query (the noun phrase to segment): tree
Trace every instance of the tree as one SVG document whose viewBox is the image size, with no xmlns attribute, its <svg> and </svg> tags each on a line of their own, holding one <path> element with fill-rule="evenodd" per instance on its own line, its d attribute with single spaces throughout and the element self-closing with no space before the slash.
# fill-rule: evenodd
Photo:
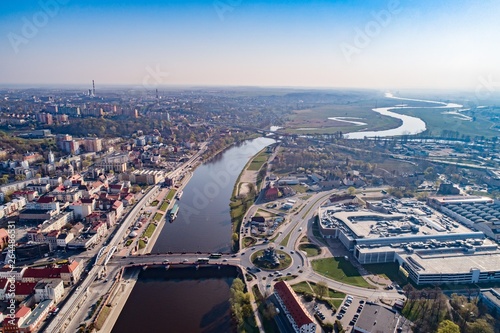
<svg viewBox="0 0 500 333">
<path fill-rule="evenodd" d="M 327 284 L 323 281 L 321 281 L 317 283 L 314 288 L 315 290 L 316 296 L 321 299 L 323 299 L 328 293 L 328 288 Z"/>
<path fill-rule="evenodd" d="M 350 195 L 354 195 L 356 192 L 356 188 L 352 186 L 347 189 L 347 193 Z"/>
<path fill-rule="evenodd" d="M 237 242 L 239 238 L 239 237 L 238 233 L 234 233 L 233 232 L 232 237 L 233 242 Z"/>
<path fill-rule="evenodd" d="M 276 308 L 274 304 L 271 302 L 270 302 L 266 304 L 264 310 L 264 316 L 269 319 L 273 319 L 277 314 Z"/>
<path fill-rule="evenodd" d="M 484 319 L 478 319 L 472 323 L 468 324 L 466 332 L 469 333 L 494 333 L 493 327 Z"/>
<path fill-rule="evenodd" d="M 460 333 L 460 329 L 458 325 L 449 320 L 445 320 L 441 322 L 438 327 L 437 333 Z"/>
<path fill-rule="evenodd" d="M 25 178 L 27 177 L 23 174 L 19 174 L 15 176 L 15 180 L 18 181 L 27 179 Z"/>
</svg>

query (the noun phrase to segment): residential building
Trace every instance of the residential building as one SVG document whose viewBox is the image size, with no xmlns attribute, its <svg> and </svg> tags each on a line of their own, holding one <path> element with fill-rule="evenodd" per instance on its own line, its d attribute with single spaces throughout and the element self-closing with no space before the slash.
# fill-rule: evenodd
<svg viewBox="0 0 500 333">
<path fill-rule="evenodd" d="M 274 294 L 290 323 L 293 328 L 294 332 L 301 333 L 316 333 L 316 324 L 287 282 L 281 281 L 274 284 Z"/>
<path fill-rule="evenodd" d="M 35 301 L 38 302 L 49 299 L 54 301 L 54 303 L 58 303 L 64 295 L 64 284 L 62 279 L 52 279 L 50 280 L 42 280 L 36 283 L 36 285 L 34 289 L 35 293 Z"/>
<path fill-rule="evenodd" d="M 36 332 L 39 327 L 43 321 L 48 315 L 50 310 L 54 303 L 53 299 L 49 299 L 41 302 L 36 306 L 30 314 L 24 321 L 23 323 L 19 325 L 19 333 L 29 333 Z"/>
</svg>

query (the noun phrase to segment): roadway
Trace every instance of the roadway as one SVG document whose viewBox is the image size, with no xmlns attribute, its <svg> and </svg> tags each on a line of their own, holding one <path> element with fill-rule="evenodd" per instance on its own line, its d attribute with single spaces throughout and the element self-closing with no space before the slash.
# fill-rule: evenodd
<svg viewBox="0 0 500 333">
<path fill-rule="evenodd" d="M 312 268 L 308 259 L 303 252 L 298 249 L 299 240 L 304 236 L 308 236 L 313 241 L 315 238 L 312 232 L 312 225 L 318 209 L 323 202 L 333 194 L 344 192 L 337 189 L 326 192 L 322 192 L 316 193 L 306 200 L 302 202 L 297 201 L 296 205 L 303 205 L 296 213 L 289 215 L 290 221 L 280 227 L 274 232 L 279 234 L 274 240 L 276 248 L 289 254 L 292 258 L 292 262 L 291 266 L 279 272 L 284 276 L 293 275 L 299 275 L 291 283 L 297 283 L 301 281 L 326 282 L 329 287 L 335 290 L 348 294 L 371 300 L 386 299 L 401 299 L 403 296 L 394 290 L 374 289 L 368 289 L 347 284 L 329 279 L 315 272 Z M 241 259 L 240 265 L 250 271 L 257 279 L 251 281 L 250 284 L 258 284 L 261 291 L 264 294 L 270 283 L 270 279 L 275 279 L 276 275 L 271 278 L 271 272 L 262 270 L 259 272 L 250 260 L 252 253 L 267 248 L 269 244 L 261 242 L 249 248 L 242 249 L 239 254 Z M 252 206 L 243 220 L 248 221 L 259 208 L 259 206 Z M 364 191 L 377 191 L 385 188 L 371 188 Z M 287 244 L 279 245 L 287 236 L 289 237 Z M 327 251 L 326 247 L 320 243 L 315 243 L 323 247 L 321 251 Z"/>
</svg>

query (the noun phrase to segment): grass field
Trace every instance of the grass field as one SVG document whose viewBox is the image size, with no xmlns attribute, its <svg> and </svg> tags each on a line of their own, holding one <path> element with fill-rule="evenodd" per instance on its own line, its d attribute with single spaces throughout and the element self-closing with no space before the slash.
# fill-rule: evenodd
<svg viewBox="0 0 500 333">
<path fill-rule="evenodd" d="M 95 326 L 98 328 L 102 328 L 108 316 L 111 311 L 111 306 L 104 306 L 98 317 L 95 322 Z"/>
<path fill-rule="evenodd" d="M 331 298 L 335 298 L 344 299 L 346 295 L 347 294 L 341 293 L 343 292 L 338 292 L 329 288 L 328 291 L 328 295 L 325 297 Z M 313 282 L 309 282 L 310 286 L 314 289 L 316 285 L 317 284 Z"/>
<path fill-rule="evenodd" d="M 292 232 L 294 232 L 292 231 L 294 230 L 290 231 L 280 243 L 279 245 L 282 246 L 287 246 L 288 242 Z"/>
<path fill-rule="evenodd" d="M 163 214 L 156 212 L 153 218 L 154 221 L 159 222 L 160 222 L 161 218 L 162 220 Z"/>
<path fill-rule="evenodd" d="M 249 247 L 255 244 L 257 240 L 255 238 L 251 237 L 244 237 L 243 240 L 243 247 Z"/>
<path fill-rule="evenodd" d="M 427 129 L 424 134 L 429 133 L 435 136 L 437 135 L 441 135 L 442 131 L 455 131 L 464 136 L 474 137 L 478 135 L 489 137 L 498 136 L 498 131 L 492 127 L 497 123 L 487 114 L 488 110 L 475 110 L 472 114 L 471 111 L 461 113 L 462 115 L 474 117 L 475 121 L 469 121 L 461 119 L 457 116 L 452 114 L 442 114 L 448 110 L 446 109 L 431 109 L 410 108 L 406 109 L 392 110 L 398 113 L 417 117 L 422 119 L 426 124 Z"/>
<path fill-rule="evenodd" d="M 177 191 L 178 190 L 172 189 L 168 192 L 168 193 L 166 197 L 166 200 L 172 200 L 174 197 Z"/>
<path fill-rule="evenodd" d="M 307 282 L 303 281 L 304 282 L 296 283 L 298 284 L 291 285 L 292 289 L 297 293 L 310 293 L 312 294 L 313 292 L 311 288 Z"/>
<path fill-rule="evenodd" d="M 155 200 L 151 202 L 150 205 L 151 206 L 156 207 L 159 203 L 159 201 L 157 200 Z"/>
<path fill-rule="evenodd" d="M 156 227 L 157 226 L 152 223 L 150 223 L 146 229 L 143 235 L 144 236 L 150 238 L 151 238 L 151 237 L 154 232 L 156 228 Z"/>
<path fill-rule="evenodd" d="M 299 247 L 300 250 L 306 252 L 308 258 L 309 257 L 313 257 L 319 255 L 321 252 L 321 250 L 317 245 L 308 243 L 309 244 L 300 244 Z"/>
<path fill-rule="evenodd" d="M 396 282 L 401 285 L 405 285 L 407 283 L 405 279 L 399 274 L 399 265 L 396 263 L 383 263 L 379 264 L 373 264 L 363 265 L 364 268 L 371 273 L 379 275 Z"/>
<path fill-rule="evenodd" d="M 312 266 L 315 271 L 320 274 L 331 279 L 342 282 L 352 285 L 371 289 L 375 288 L 367 282 L 364 279 L 359 273 L 355 267 L 348 261 L 343 258 L 326 258 L 322 259 L 312 260 Z"/>
<path fill-rule="evenodd" d="M 159 209 L 160 210 L 164 212 L 167 210 L 169 203 L 167 201 L 163 201 Z"/>
<path fill-rule="evenodd" d="M 381 115 L 371 110 L 377 105 L 374 99 L 369 101 L 360 101 L 355 103 L 338 105 L 332 104 L 322 106 L 308 109 L 294 111 L 289 122 L 286 122 L 284 132 L 292 134 L 332 134 L 339 131 L 345 133 L 349 132 L 366 130 L 368 127 L 371 130 L 384 130 L 398 127 L 402 122 L 398 119 Z M 353 117 L 358 118 L 353 120 L 365 123 L 368 125 L 354 125 L 350 123 L 327 119 L 330 117 Z"/>
<path fill-rule="evenodd" d="M 250 163 L 247 168 L 247 170 L 254 171 L 258 171 L 267 160 L 269 154 L 266 153 L 265 150 L 263 150 L 254 157 Z"/>
</svg>

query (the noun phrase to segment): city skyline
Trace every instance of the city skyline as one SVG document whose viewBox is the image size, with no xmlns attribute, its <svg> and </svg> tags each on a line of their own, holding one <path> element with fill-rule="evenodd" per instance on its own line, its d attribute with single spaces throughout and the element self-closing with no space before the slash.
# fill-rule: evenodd
<svg viewBox="0 0 500 333">
<path fill-rule="evenodd" d="M 480 84 L 489 83 L 497 89 L 498 73 L 495 69 L 495 60 L 500 54 L 500 47 L 494 43 L 500 23 L 495 20 L 500 10 L 500 5 L 491 0 L 478 4 L 471 1 L 442 1 L 438 4 L 427 1 L 373 1 L 367 4 L 356 1 L 273 2 L 220 0 L 214 1 L 169 2 L 151 1 L 146 5 L 136 1 L 110 1 L 104 4 L 94 1 L 45 0 L 19 3 L 1 3 L 0 8 L 0 52 L 4 61 L 0 62 L 0 85 L 64 85 L 87 86 L 93 80 L 100 85 L 135 85 L 150 88 L 165 86 L 253 86 L 402 89 L 408 88 L 429 89 L 467 89 L 472 91 Z"/>
</svg>

